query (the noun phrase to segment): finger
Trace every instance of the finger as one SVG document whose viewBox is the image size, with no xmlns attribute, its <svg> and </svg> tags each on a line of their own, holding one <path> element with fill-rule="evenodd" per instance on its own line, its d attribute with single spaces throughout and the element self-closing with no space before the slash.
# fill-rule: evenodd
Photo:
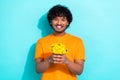
<svg viewBox="0 0 120 80">
<path fill-rule="evenodd" d="M 54 58 L 61 58 L 63 56 L 61 55 L 53 55 Z"/>
<path fill-rule="evenodd" d="M 61 61 L 63 59 L 59 58 L 56 58 L 56 57 L 52 59 L 55 61 Z"/>
</svg>

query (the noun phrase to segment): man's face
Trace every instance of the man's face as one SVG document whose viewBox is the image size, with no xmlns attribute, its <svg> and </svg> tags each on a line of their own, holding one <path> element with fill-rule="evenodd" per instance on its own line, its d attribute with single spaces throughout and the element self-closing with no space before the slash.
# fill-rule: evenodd
<svg viewBox="0 0 120 80">
<path fill-rule="evenodd" d="M 53 28 L 55 32 L 60 33 L 64 32 L 68 25 L 68 21 L 67 21 L 66 17 L 58 17 L 54 18 L 51 22 L 52 28 Z"/>
</svg>

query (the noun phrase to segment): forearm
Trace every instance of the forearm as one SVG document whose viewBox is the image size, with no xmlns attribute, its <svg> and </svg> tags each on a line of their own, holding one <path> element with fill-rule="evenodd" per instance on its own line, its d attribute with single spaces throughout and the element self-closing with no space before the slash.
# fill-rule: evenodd
<svg viewBox="0 0 120 80">
<path fill-rule="evenodd" d="M 84 61 L 82 60 L 74 60 L 74 62 L 70 61 L 66 56 L 67 55 L 53 55 L 53 63 L 62 63 L 66 64 L 66 65 L 71 72 L 75 74 L 81 74 L 83 70 Z"/>
<path fill-rule="evenodd" d="M 80 64 L 72 62 L 69 60 L 67 64 L 66 62 L 66 65 L 71 72 L 75 74 L 80 75 L 82 73 L 83 69 L 83 64 Z"/>
<path fill-rule="evenodd" d="M 36 70 L 38 73 L 42 73 L 43 72 L 47 69 L 48 69 L 50 65 L 49 60 L 50 59 L 45 59 L 47 60 L 44 60 L 40 62 L 36 62 Z"/>
</svg>

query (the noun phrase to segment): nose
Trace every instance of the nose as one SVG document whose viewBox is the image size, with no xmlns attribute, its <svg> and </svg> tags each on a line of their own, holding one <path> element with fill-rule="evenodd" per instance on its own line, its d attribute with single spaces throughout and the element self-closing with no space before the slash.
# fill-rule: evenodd
<svg viewBox="0 0 120 80">
<path fill-rule="evenodd" d="M 57 23 L 59 26 L 61 23 L 61 21 L 59 19 Z"/>
</svg>

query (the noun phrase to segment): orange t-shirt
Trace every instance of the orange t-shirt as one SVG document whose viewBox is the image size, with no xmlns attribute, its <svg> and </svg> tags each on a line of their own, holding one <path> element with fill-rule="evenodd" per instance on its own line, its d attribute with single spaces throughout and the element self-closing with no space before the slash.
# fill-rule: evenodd
<svg viewBox="0 0 120 80">
<path fill-rule="evenodd" d="M 84 54 L 84 48 L 82 40 L 79 38 L 71 35 L 67 33 L 63 36 L 56 36 L 52 34 L 49 35 L 43 38 L 39 39 L 36 46 L 35 59 L 40 58 L 41 58 L 45 59 L 49 57 L 52 53 L 50 49 L 51 45 L 54 43 L 60 43 L 64 44 L 67 49 L 67 53 L 66 54 L 67 58 L 69 58 L 73 63 L 75 59 L 76 60 L 83 60 L 85 59 Z M 41 80 L 76 80 L 76 75 L 74 73 L 70 72 L 70 71 L 65 64 L 51 64 L 49 68 L 44 72 L 43 72 Z"/>
</svg>

